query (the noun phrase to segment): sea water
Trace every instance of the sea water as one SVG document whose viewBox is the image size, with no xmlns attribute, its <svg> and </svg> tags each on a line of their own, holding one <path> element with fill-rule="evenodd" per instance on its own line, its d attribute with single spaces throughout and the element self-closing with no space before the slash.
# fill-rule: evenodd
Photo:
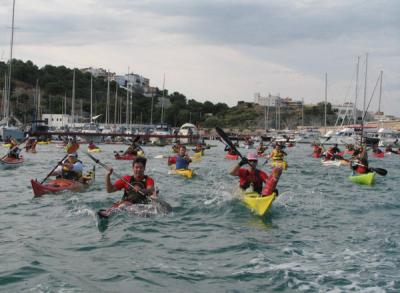
<svg viewBox="0 0 400 293">
<path fill-rule="evenodd" d="M 37 154 L 24 154 L 26 162 L 18 168 L 0 171 L 0 292 L 330 292 L 400 292 L 400 204 L 398 187 L 400 156 L 393 155 L 380 159 L 371 159 L 370 165 L 388 169 L 387 177 L 377 176 L 375 186 L 364 186 L 349 182 L 347 178 L 351 171 L 348 167 L 322 166 L 319 160 L 310 156 L 312 150 L 309 145 L 298 145 L 287 150 L 289 167 L 282 175 L 278 186 L 280 194 L 265 217 L 256 216 L 238 199 L 235 191 L 239 180 L 229 175 L 229 171 L 237 162 L 224 159 L 223 145 L 214 141 L 217 146 L 207 150 L 201 161 L 191 164 L 197 175 L 192 179 L 186 179 L 178 175 L 168 175 L 167 158 L 155 159 L 158 155 L 171 155 L 170 147 L 144 147 L 148 160 L 147 173 L 155 179 L 160 197 L 173 207 L 171 214 L 118 214 L 110 218 L 107 224 L 99 222 L 96 216 L 97 210 L 108 207 L 121 197 L 121 192 L 109 194 L 105 191 L 104 180 L 105 171 L 97 165 L 96 183 L 83 193 L 65 192 L 34 199 L 29 179 L 43 179 L 63 156 L 63 150 L 55 145 L 39 145 Z M 132 162 L 113 160 L 113 151 L 123 150 L 127 146 L 115 145 L 100 145 L 103 151 L 95 156 L 121 174 L 130 174 Z M 80 158 L 88 170 L 95 164 L 80 151 Z M 260 159 L 259 166 L 269 173 L 271 168 Z M 240 149 L 244 154 L 249 150 Z"/>
</svg>

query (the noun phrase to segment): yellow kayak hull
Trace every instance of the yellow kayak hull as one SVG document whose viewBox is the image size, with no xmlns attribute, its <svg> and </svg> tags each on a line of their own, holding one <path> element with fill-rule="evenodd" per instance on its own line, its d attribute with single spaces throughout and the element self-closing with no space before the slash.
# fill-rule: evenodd
<svg viewBox="0 0 400 293">
<path fill-rule="evenodd" d="M 276 197 L 276 193 L 274 193 L 268 196 L 260 197 L 260 195 L 256 192 L 242 192 L 242 196 L 243 196 L 242 200 L 248 208 L 249 208 L 254 211 L 257 215 L 261 216 L 265 215 L 272 204 Z"/>
<path fill-rule="evenodd" d="M 279 167 L 285 170 L 287 169 L 287 162 L 284 160 L 274 160 L 276 161 L 272 161 L 271 164 L 272 167 Z"/>
<path fill-rule="evenodd" d="M 48 141 L 38 141 L 37 144 L 41 145 L 50 144 L 52 143 Z"/>
<path fill-rule="evenodd" d="M 195 172 L 191 169 L 174 169 L 169 171 L 170 174 L 176 174 L 181 175 L 189 179 L 191 179 L 193 177 L 194 173 Z"/>
<path fill-rule="evenodd" d="M 100 148 L 95 148 L 93 149 L 88 149 L 88 152 L 91 153 L 98 153 L 102 151 Z"/>
<path fill-rule="evenodd" d="M 11 144 L 3 144 L 2 146 L 5 148 L 10 148 L 11 146 Z"/>
</svg>

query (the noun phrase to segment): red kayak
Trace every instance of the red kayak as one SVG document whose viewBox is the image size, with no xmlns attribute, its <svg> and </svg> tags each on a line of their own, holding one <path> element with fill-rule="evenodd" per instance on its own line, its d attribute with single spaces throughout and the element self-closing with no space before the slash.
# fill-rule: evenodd
<svg viewBox="0 0 400 293">
<path fill-rule="evenodd" d="M 375 153 L 373 152 L 372 156 L 376 158 L 382 158 L 386 155 L 385 154 L 384 152 L 379 153 Z"/>
<path fill-rule="evenodd" d="M 313 153 L 312 156 L 314 158 L 319 158 L 323 155 L 320 153 Z"/>
<path fill-rule="evenodd" d="M 115 159 L 118 160 L 133 160 L 138 156 L 130 155 L 132 154 L 119 155 L 117 152 L 115 155 Z"/>
<path fill-rule="evenodd" d="M 238 157 L 238 155 L 226 154 L 225 157 L 226 159 L 233 160 L 238 160 L 239 155 Z"/>
<path fill-rule="evenodd" d="M 45 194 L 56 193 L 64 190 L 81 191 L 88 186 L 94 181 L 95 176 L 95 172 L 93 170 L 83 177 L 83 182 L 74 180 L 64 179 L 59 179 L 51 180 L 50 182 L 42 184 L 36 180 L 31 179 L 31 183 L 34 194 L 34 197 L 40 197 Z"/>
<path fill-rule="evenodd" d="M 24 161 L 24 159 L 21 155 L 19 158 L 9 157 L 7 157 L 0 159 L 0 165 L 7 166 L 17 166 L 23 163 Z"/>
</svg>

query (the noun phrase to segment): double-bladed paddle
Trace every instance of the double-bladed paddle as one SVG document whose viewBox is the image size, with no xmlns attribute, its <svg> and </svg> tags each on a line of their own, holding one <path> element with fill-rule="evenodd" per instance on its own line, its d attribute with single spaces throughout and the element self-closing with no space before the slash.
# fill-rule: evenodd
<svg viewBox="0 0 400 293">
<path fill-rule="evenodd" d="M 57 164 L 51 171 L 40 183 L 41 184 L 43 184 L 51 175 L 60 164 L 66 159 L 69 154 L 76 152 L 76 151 L 79 147 L 79 144 L 77 143 L 73 143 L 66 149 L 67 153 Z"/>
<path fill-rule="evenodd" d="M 95 162 L 108 171 L 110 170 L 110 167 L 109 167 L 91 154 L 87 152 L 82 152 L 85 154 Z M 169 211 L 173 210 L 172 209 L 172 207 L 166 202 L 158 198 L 154 198 L 150 197 L 153 202 L 154 200 L 157 204 L 158 203 L 164 208 Z M 133 189 L 134 187 L 131 183 L 127 181 L 121 176 L 115 172 L 113 170 L 113 174 L 118 177 L 125 183 Z M 137 192 L 141 195 L 144 195 L 144 193 L 140 191 Z"/>
</svg>

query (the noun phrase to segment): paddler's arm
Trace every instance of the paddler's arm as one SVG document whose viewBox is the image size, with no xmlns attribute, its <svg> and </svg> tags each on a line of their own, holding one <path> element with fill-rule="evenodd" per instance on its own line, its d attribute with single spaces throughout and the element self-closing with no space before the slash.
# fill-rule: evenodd
<svg viewBox="0 0 400 293">
<path fill-rule="evenodd" d="M 111 168 L 110 168 L 105 176 L 105 183 L 107 192 L 110 193 L 115 192 L 117 189 L 112 185 L 111 180 L 110 178 L 112 173 L 113 173 L 113 169 Z"/>
<path fill-rule="evenodd" d="M 239 172 L 241 167 L 249 162 L 248 161 L 246 158 L 243 158 L 241 161 L 230 170 L 229 174 L 233 176 L 239 176 Z"/>
</svg>

